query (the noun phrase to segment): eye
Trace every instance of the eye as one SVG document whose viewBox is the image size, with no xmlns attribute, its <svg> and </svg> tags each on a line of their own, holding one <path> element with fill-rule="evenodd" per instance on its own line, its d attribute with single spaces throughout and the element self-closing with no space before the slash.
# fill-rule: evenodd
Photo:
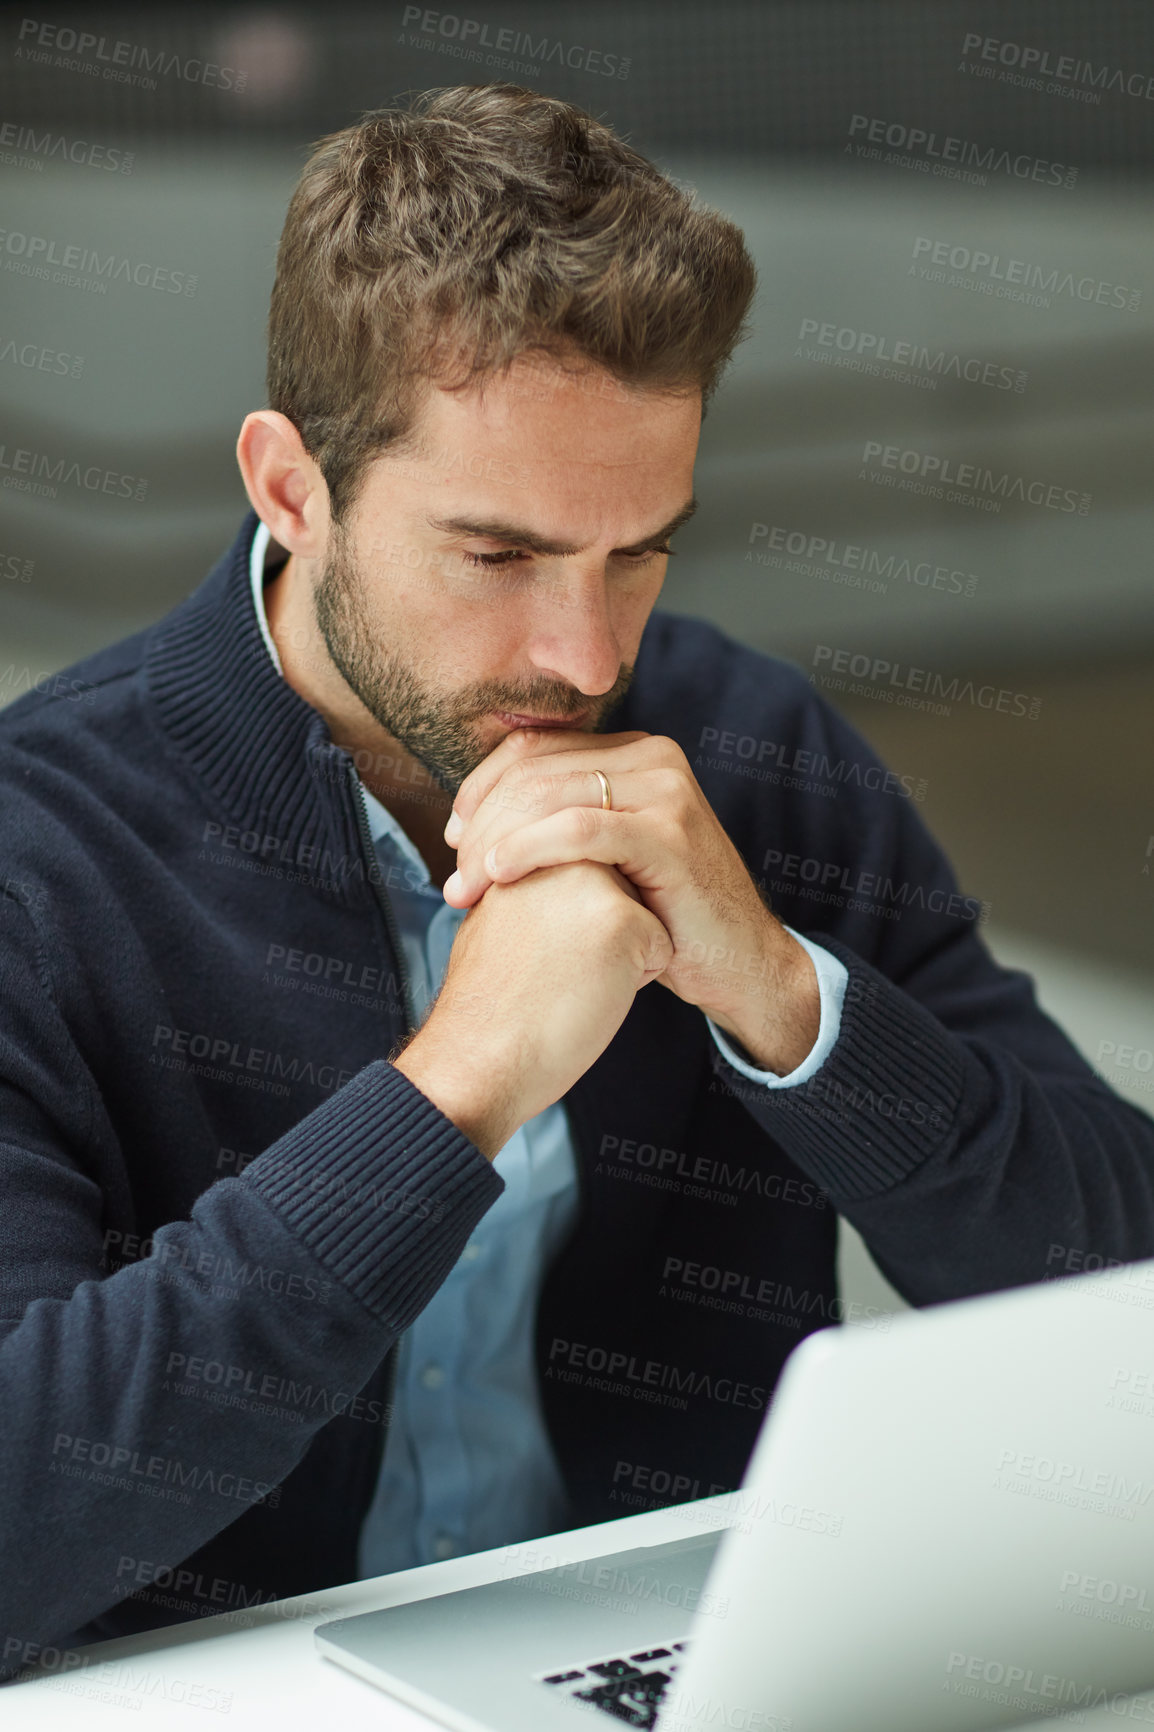
<svg viewBox="0 0 1154 1732">
<path fill-rule="evenodd" d="M 462 556 L 468 562 L 474 566 L 491 568 L 508 564 L 521 556 L 516 550 L 508 550 L 502 553 L 490 554 L 476 554 L 465 551 Z"/>
<path fill-rule="evenodd" d="M 520 550 L 512 549 L 492 554 L 476 554 L 467 551 L 463 552 L 463 558 L 474 566 L 492 568 L 507 565 L 524 557 Z M 662 544 L 641 555 L 619 555 L 629 565 L 639 568 L 649 564 L 654 557 L 660 555 L 672 556 L 675 552 L 670 546 Z"/>
<path fill-rule="evenodd" d="M 661 545 L 651 549 L 643 555 L 637 556 L 626 556 L 631 565 L 640 566 L 648 565 L 654 557 L 662 555 L 670 556 L 674 555 L 674 550 L 666 545 Z"/>
</svg>

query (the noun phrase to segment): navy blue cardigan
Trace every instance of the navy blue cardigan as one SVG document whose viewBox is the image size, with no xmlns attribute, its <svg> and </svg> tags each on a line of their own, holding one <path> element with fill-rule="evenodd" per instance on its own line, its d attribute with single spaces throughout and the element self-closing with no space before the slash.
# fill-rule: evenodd
<svg viewBox="0 0 1154 1732">
<path fill-rule="evenodd" d="M 353 761 L 269 662 L 248 591 L 253 514 L 200 588 L 153 627 L 84 661 L 0 713 L 0 1661 L 10 1677 L 55 1638 L 98 1639 L 356 1579 L 356 1537 L 375 1482 L 387 1423 L 391 1346 L 436 1290 L 503 1182 L 473 1144 L 387 1060 L 407 1030 L 404 967 L 393 940 L 388 896 L 359 817 Z M 836 1049 L 808 1085 L 773 1092 L 741 1078 L 714 1046 L 701 1013 L 655 985 L 641 991 L 609 1048 L 564 1098 L 579 1161 L 580 1219 L 545 1277 L 535 1335 L 545 1417 L 580 1524 L 627 1513 L 619 1498 L 677 1501 L 738 1485 L 784 1358 L 804 1335 L 839 1318 L 835 1273 L 837 1212 L 857 1225 L 889 1279 L 915 1306 L 1033 1281 L 1064 1265 L 1067 1247 L 1127 1260 L 1154 1255 L 1154 1123 L 1100 1081 L 1035 1001 L 1029 976 L 996 966 L 941 851 L 920 819 L 915 784 L 889 770 L 792 665 L 747 649 L 707 623 L 653 611 L 631 689 L 607 725 L 670 735 L 682 745 L 712 806 L 782 918 L 845 961 L 850 979 Z"/>
</svg>

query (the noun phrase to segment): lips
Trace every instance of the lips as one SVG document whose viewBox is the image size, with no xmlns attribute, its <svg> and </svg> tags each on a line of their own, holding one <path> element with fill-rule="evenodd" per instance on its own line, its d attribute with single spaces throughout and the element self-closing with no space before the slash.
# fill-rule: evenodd
<svg viewBox="0 0 1154 1732">
<path fill-rule="evenodd" d="M 579 725 L 588 716 L 588 709 L 571 718 L 542 718 L 506 712 L 493 712 L 504 725 L 511 728 L 523 728 L 530 727 L 537 728 L 570 729 Z"/>
</svg>

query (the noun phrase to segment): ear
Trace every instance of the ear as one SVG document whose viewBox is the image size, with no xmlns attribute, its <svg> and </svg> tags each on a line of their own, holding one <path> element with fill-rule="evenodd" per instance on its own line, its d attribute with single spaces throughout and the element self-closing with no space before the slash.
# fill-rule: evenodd
<svg viewBox="0 0 1154 1732">
<path fill-rule="evenodd" d="M 263 410 L 251 413 L 244 419 L 235 451 L 249 501 L 262 522 L 267 525 L 274 540 L 290 552 L 306 559 L 324 555 L 330 523 L 328 489 L 320 470 L 303 445 L 298 430 L 288 418 L 275 411 Z"/>
</svg>

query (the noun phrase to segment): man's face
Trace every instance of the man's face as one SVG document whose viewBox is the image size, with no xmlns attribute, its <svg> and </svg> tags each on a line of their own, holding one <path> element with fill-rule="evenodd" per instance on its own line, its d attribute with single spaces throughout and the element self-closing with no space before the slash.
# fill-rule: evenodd
<svg viewBox="0 0 1154 1732">
<path fill-rule="evenodd" d="M 700 392 L 676 397 L 630 391 L 592 368 L 576 376 L 523 356 L 504 377 L 493 375 L 461 394 L 433 388 L 420 417 L 416 454 L 377 458 L 342 529 L 334 527 L 315 598 L 318 629 L 341 676 L 376 720 L 451 795 L 522 717 L 552 718 L 593 733 L 627 690 L 642 631 L 664 580 L 663 533 L 692 501 L 692 470 L 700 429 Z"/>
</svg>

